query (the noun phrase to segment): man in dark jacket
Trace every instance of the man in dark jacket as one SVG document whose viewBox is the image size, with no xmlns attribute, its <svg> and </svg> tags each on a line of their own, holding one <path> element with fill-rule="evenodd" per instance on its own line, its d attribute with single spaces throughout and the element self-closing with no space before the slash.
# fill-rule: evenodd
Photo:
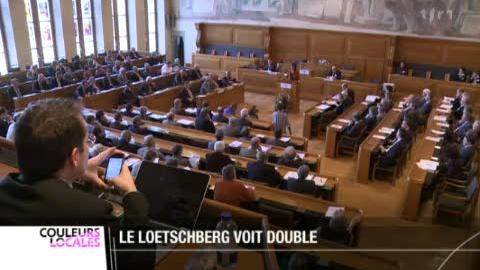
<svg viewBox="0 0 480 270">
<path fill-rule="evenodd" d="M 214 148 L 214 152 L 212 153 L 208 153 L 206 156 L 206 162 L 205 169 L 208 171 L 220 173 L 222 168 L 227 165 L 230 164 L 234 164 L 234 163 L 230 158 L 229 156 L 223 153 L 225 148 L 225 144 L 221 141 L 219 141 L 215 143 Z"/>
<path fill-rule="evenodd" d="M 271 186 L 277 186 L 282 180 L 281 175 L 276 171 L 275 167 L 266 163 L 268 158 L 267 154 L 262 151 L 258 151 L 256 157 L 258 161 L 248 163 L 247 167 L 248 173 L 248 178 L 252 180 L 261 182 L 269 184 Z"/>
</svg>

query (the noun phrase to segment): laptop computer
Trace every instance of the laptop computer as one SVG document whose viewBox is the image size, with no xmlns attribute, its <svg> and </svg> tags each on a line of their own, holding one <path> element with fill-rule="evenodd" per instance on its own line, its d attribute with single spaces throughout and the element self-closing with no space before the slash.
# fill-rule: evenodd
<svg viewBox="0 0 480 270">
<path fill-rule="evenodd" d="M 169 226 L 179 229 L 194 229 L 201 209 L 202 204 L 208 188 L 208 184 L 210 179 L 209 175 L 184 169 L 148 162 L 142 162 L 136 180 L 137 189 L 145 195 L 150 206 L 149 215 L 152 222 L 156 224 Z"/>
</svg>

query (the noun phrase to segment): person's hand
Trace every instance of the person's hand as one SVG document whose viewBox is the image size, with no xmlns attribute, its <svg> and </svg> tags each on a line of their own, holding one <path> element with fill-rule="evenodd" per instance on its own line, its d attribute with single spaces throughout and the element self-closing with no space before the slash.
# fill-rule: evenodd
<svg viewBox="0 0 480 270">
<path fill-rule="evenodd" d="M 110 183 L 112 183 L 114 187 L 125 194 L 127 194 L 131 192 L 136 192 L 137 190 L 136 186 L 135 185 L 133 177 L 126 163 L 123 164 L 123 165 L 121 174 L 119 176 L 113 177 Z"/>
<path fill-rule="evenodd" d="M 88 162 L 87 167 L 83 176 L 82 175 L 82 180 L 86 182 L 89 182 L 97 186 L 102 189 L 107 189 L 109 188 L 107 184 L 98 176 L 98 167 L 112 155 L 115 154 L 120 153 L 122 152 L 118 150 L 114 147 L 112 147 L 105 150 L 94 157 L 88 160 Z"/>
</svg>

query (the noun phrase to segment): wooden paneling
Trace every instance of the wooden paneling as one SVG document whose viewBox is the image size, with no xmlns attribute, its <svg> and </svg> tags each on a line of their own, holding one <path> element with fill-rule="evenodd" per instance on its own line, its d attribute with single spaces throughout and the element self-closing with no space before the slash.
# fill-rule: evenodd
<svg viewBox="0 0 480 270">
<path fill-rule="evenodd" d="M 241 47 L 256 48 L 263 48 L 264 46 L 264 40 L 265 30 L 261 29 L 249 28 L 242 28 L 238 29 L 238 28 L 233 30 L 233 44 Z"/>
<path fill-rule="evenodd" d="M 308 31 L 301 29 L 297 30 L 281 28 L 276 28 L 272 31 L 271 46 L 272 53 L 271 51 L 272 58 L 278 61 L 293 61 L 307 58 L 308 45 L 307 45 Z"/>
<path fill-rule="evenodd" d="M 384 69 L 384 61 L 382 60 L 366 60 L 365 70 L 363 74 L 362 75 L 363 78 L 367 78 L 369 82 L 370 81 L 376 80 L 377 81 L 382 81 L 382 73 Z"/>
<path fill-rule="evenodd" d="M 205 24 L 203 29 L 202 36 L 202 43 L 205 44 L 231 44 L 233 43 L 232 32 L 233 34 L 233 29 L 231 26 L 211 24 Z"/>
<path fill-rule="evenodd" d="M 351 37 L 347 38 L 346 42 L 347 46 L 346 54 L 351 57 L 368 58 L 372 58 L 383 59 L 385 56 L 385 40 L 384 38 L 372 36 L 368 35 L 369 36 L 363 36 Z"/>
<path fill-rule="evenodd" d="M 397 37 L 395 60 L 397 62 L 404 60 L 409 63 L 421 64 L 448 67 L 456 67 L 463 66 L 469 69 L 477 70 L 480 69 L 480 43 L 476 42 L 464 42 L 447 40 L 422 39 L 403 37 Z"/>
</svg>

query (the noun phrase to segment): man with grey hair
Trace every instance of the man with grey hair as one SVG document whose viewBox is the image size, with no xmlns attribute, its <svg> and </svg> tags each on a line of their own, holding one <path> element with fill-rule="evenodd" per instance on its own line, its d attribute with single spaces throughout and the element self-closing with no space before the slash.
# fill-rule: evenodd
<svg viewBox="0 0 480 270">
<path fill-rule="evenodd" d="M 249 120 L 248 119 L 249 113 L 248 115 L 248 110 L 247 108 L 243 108 L 242 110 L 241 108 L 239 122 L 241 126 L 242 127 L 246 127 L 244 126 L 251 127 L 252 127 L 252 122 Z"/>
<path fill-rule="evenodd" d="M 255 158 L 258 150 L 262 151 L 261 150 L 260 144 L 260 140 L 258 137 L 254 137 L 251 139 L 251 143 L 249 148 L 241 148 L 239 154 L 241 156 L 252 158 Z"/>
<path fill-rule="evenodd" d="M 155 150 L 155 140 L 153 136 L 151 135 L 146 135 L 144 138 L 143 146 L 142 147 L 138 149 L 137 154 L 143 157 L 147 151 L 152 149 Z"/>
<path fill-rule="evenodd" d="M 223 141 L 217 141 L 214 145 L 214 152 L 212 153 L 208 153 L 206 156 L 206 162 L 205 169 L 208 171 L 220 173 L 221 169 L 225 166 L 230 164 L 234 164 L 235 163 L 231 160 L 229 156 L 223 153 L 225 149 L 225 145 Z"/>
<path fill-rule="evenodd" d="M 297 169 L 298 178 L 289 178 L 287 182 L 287 190 L 289 191 L 315 196 L 316 194 L 316 189 L 315 182 L 311 180 L 307 180 L 310 171 L 308 166 L 306 165 L 302 165 Z"/>
<path fill-rule="evenodd" d="M 254 189 L 244 184 L 236 179 L 236 173 L 234 165 L 228 165 L 222 168 L 222 172 L 223 180 L 216 183 L 214 193 L 214 199 L 218 201 L 236 206 L 240 206 L 254 201 L 256 200 L 255 196 Z"/>
<path fill-rule="evenodd" d="M 283 165 L 291 167 L 299 167 L 303 163 L 302 161 L 297 155 L 295 148 L 293 146 L 289 146 L 285 148 L 285 149 L 282 156 L 278 159 L 278 163 L 279 165 Z"/>
<path fill-rule="evenodd" d="M 239 137 L 240 135 L 241 130 L 241 126 L 239 121 L 240 120 L 233 117 L 229 119 L 229 123 L 223 128 L 224 134 L 225 136 L 234 137 Z"/>
<path fill-rule="evenodd" d="M 137 151 L 136 147 L 134 145 L 130 144 L 130 142 L 132 138 L 132 134 L 131 132 L 127 130 L 123 130 L 120 135 L 120 137 L 117 144 L 116 145 L 119 150 L 121 150 L 132 153 L 136 153 Z"/>
<path fill-rule="evenodd" d="M 174 119 L 174 113 L 171 112 L 167 113 L 167 114 L 165 118 L 162 122 L 162 124 L 172 125 L 177 126 L 178 124 Z"/>
<path fill-rule="evenodd" d="M 258 161 L 252 162 L 247 163 L 248 178 L 255 181 L 266 183 L 271 186 L 276 186 L 280 184 L 282 180 L 281 176 L 274 166 L 267 164 L 268 158 L 268 154 L 262 151 L 257 151 L 256 157 Z"/>
<path fill-rule="evenodd" d="M 222 129 L 217 129 L 215 133 L 215 141 L 210 141 L 208 144 L 208 149 L 213 150 L 214 150 L 214 146 L 216 142 L 221 141 L 223 141 L 224 137 L 224 133 Z M 228 148 L 226 147 L 227 149 L 224 151 L 228 152 Z"/>
<path fill-rule="evenodd" d="M 319 234 L 322 239 L 326 239 L 332 241 L 343 244 L 348 245 L 350 244 L 350 234 L 348 230 L 348 222 L 345 216 L 345 210 L 339 209 L 334 212 L 332 216 L 328 222 L 321 225 Z"/>
<path fill-rule="evenodd" d="M 174 101 L 173 106 L 170 111 L 171 112 L 175 114 L 184 114 L 183 104 L 180 98 L 176 98 Z"/>
</svg>

